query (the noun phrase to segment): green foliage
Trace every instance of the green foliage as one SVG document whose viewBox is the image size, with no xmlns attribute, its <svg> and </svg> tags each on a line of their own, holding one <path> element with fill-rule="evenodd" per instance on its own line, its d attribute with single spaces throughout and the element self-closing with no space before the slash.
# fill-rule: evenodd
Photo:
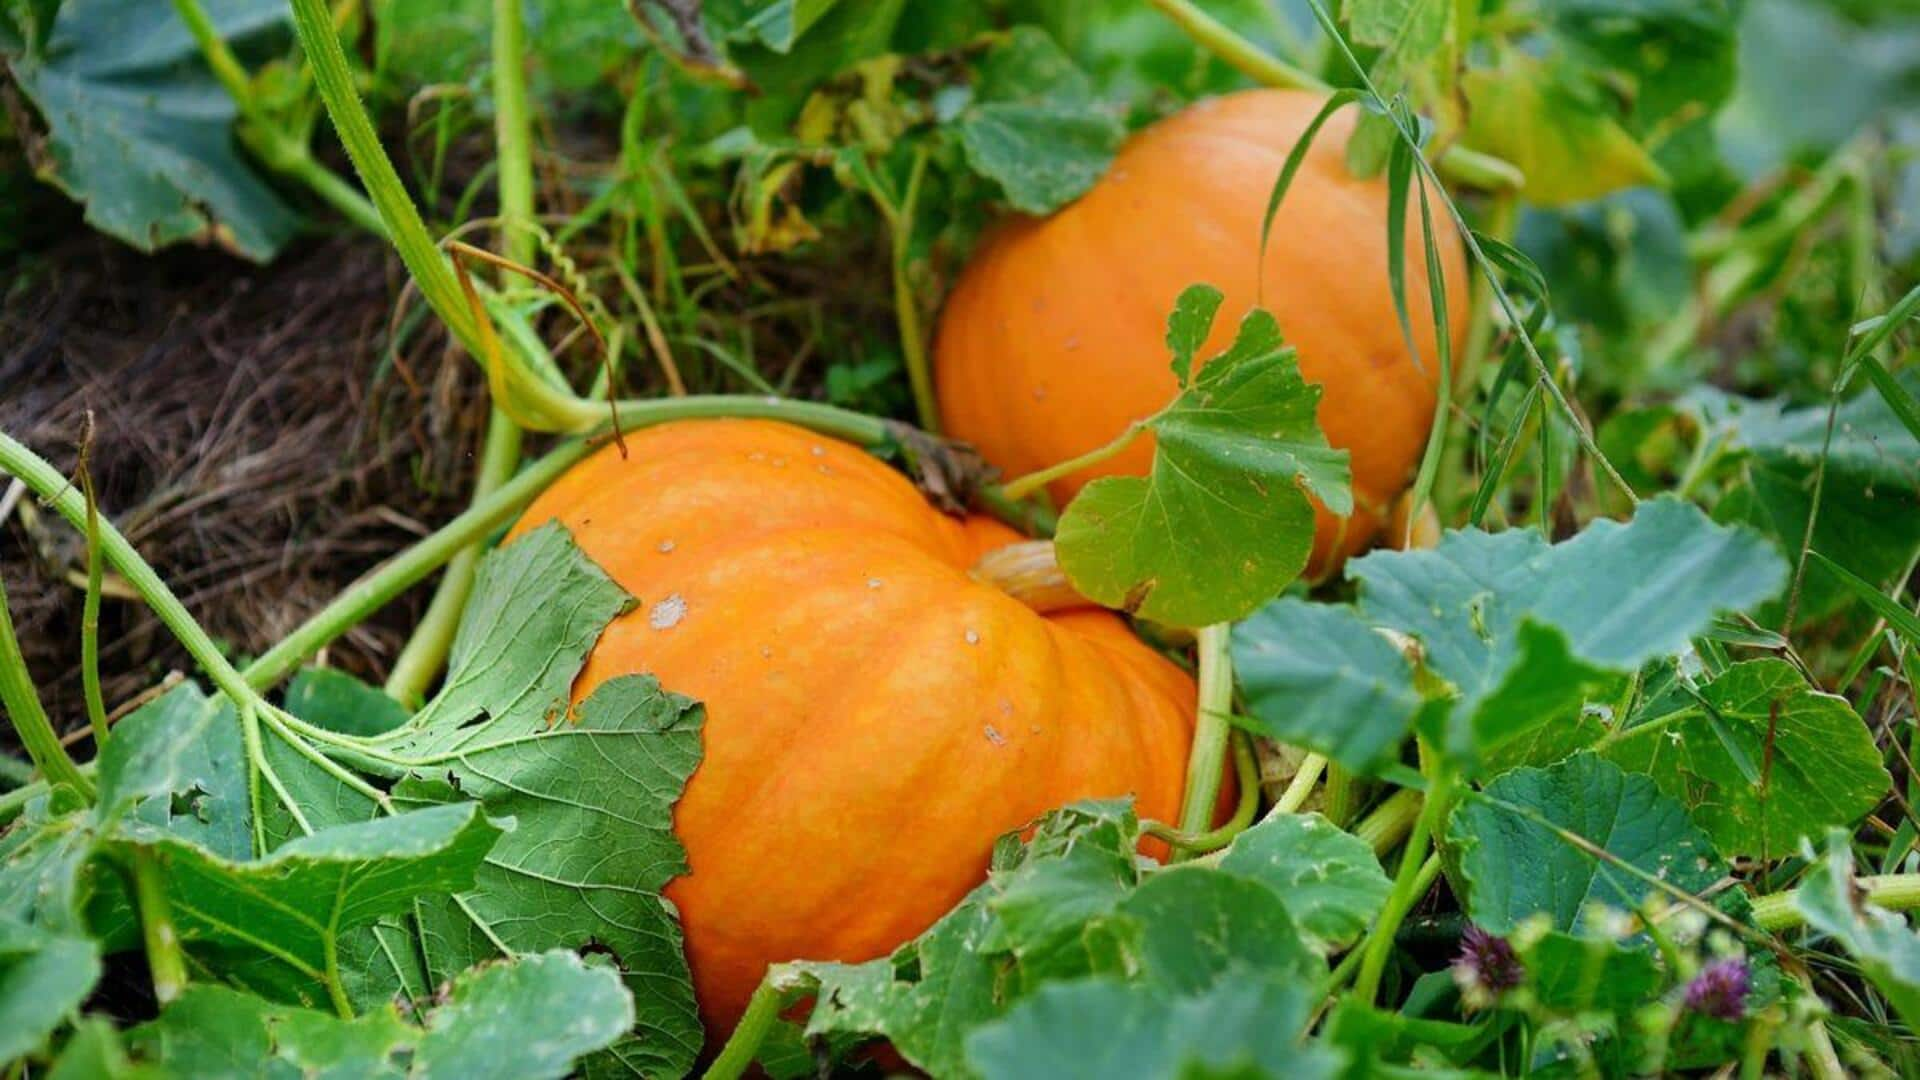
<svg viewBox="0 0 1920 1080">
<path fill-rule="evenodd" d="M 1348 574 L 1360 584 L 1357 605 L 1301 615 L 1306 605 L 1286 599 L 1235 629 L 1235 652 L 1256 730 L 1321 750 L 1356 771 L 1376 771 L 1392 760 L 1392 750 L 1415 726 L 1466 771 L 1518 759 L 1554 760 L 1600 734 L 1578 717 L 1590 693 L 1651 659 L 1679 651 L 1722 610 L 1742 611 L 1781 590 L 1787 569 L 1779 554 L 1753 534 L 1714 525 L 1692 507 L 1666 497 L 1644 503 L 1630 524 L 1599 520 L 1573 539 L 1550 546 L 1534 531 L 1449 532 L 1432 551 L 1372 554 L 1349 563 Z M 1419 671 L 1372 629 L 1389 629 L 1418 643 Z"/>
<path fill-rule="evenodd" d="M 1724 870 L 1707 837 L 1688 821 L 1685 809 L 1661 792 L 1648 777 L 1629 774 L 1595 755 L 1582 753 L 1545 768 L 1520 768 L 1501 775 L 1452 814 L 1447 841 L 1456 850 L 1469 916 L 1494 933 L 1509 933 L 1531 917 L 1544 916 L 1553 930 L 1595 929 L 1594 906 L 1632 914 L 1653 895 L 1670 904 L 1668 889 L 1694 895 L 1718 880 Z M 1567 843 L 1561 832 L 1589 841 L 1597 851 Z"/>
<path fill-rule="evenodd" d="M 1819 859 L 1795 898 L 1796 906 L 1811 928 L 1830 936 L 1850 954 L 1903 1020 L 1910 1025 L 1920 1022 L 1920 939 L 1903 918 L 1861 899 L 1856 890 L 1853 855 L 1846 834 L 1836 829 L 1828 834 L 1825 855 Z"/>
<path fill-rule="evenodd" d="M 0 38 L 0 55 L 48 128 L 42 177 L 85 205 L 87 223 L 145 252 L 185 241 L 219 245 L 252 260 L 266 262 L 291 238 L 300 218 L 240 157 L 233 142 L 236 108 L 198 58 L 194 43 L 169 6 L 114 0 L 76 0 L 61 7 L 45 32 L 50 9 L 39 7 L 32 42 Z M 220 32 L 240 40 L 285 33 L 285 6 L 268 0 L 237 0 L 208 7 Z"/>
<path fill-rule="evenodd" d="M 482 1076 L 559 1078 L 570 1074 L 578 1059 L 613 1042 L 633 1010 L 617 978 L 604 967 L 590 966 L 570 953 L 547 953 L 477 969 L 451 982 L 446 998 L 414 1025 L 388 1006 L 351 1021 L 311 1010 L 270 1004 L 257 997 L 212 985 L 194 987 L 152 1021 L 130 1032 L 134 1051 L 179 1076 L 266 1075 L 406 1076 L 420 1080 Z"/>
<path fill-rule="evenodd" d="M 1649 775 L 1664 792 L 1684 805 L 1723 855 L 1763 858 L 1792 851 L 1832 827 L 1854 824 L 1879 803 L 1891 783 L 1870 732 L 1844 698 L 1819 692 L 1784 660 L 1759 659 L 1733 665 L 1668 713 L 1647 719 L 1605 744 L 1602 755 L 1630 771 Z"/>
<path fill-rule="evenodd" d="M 1239 618 L 1274 596 L 1302 571 L 1312 547 L 1314 513 L 1309 491 L 1337 514 L 1352 511 L 1346 453 L 1329 448 L 1314 419 L 1320 391 L 1303 381 L 1292 349 L 1284 345 L 1273 316 L 1257 309 L 1245 317 L 1231 346 L 1183 381 L 1179 397 L 1143 424 L 1157 438 L 1154 464 L 1148 478 L 1108 477 L 1090 483 L 1068 507 L 1055 534 L 1062 567 L 1082 594 L 1104 604 L 1175 625 L 1197 626 Z M 1191 364 L 1193 343 L 1201 340 L 1218 304 L 1189 289 L 1170 318 L 1168 337 L 1176 352 L 1176 374 Z"/>
</svg>

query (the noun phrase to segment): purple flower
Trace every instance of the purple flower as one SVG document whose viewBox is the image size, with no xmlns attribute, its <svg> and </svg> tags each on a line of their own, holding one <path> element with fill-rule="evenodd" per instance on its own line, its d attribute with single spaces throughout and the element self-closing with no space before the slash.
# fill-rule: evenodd
<svg viewBox="0 0 1920 1080">
<path fill-rule="evenodd" d="M 1705 966 L 1688 984 L 1685 995 L 1685 1008 L 1725 1021 L 1737 1021 L 1744 1018 L 1747 998 L 1751 989 L 1749 969 L 1744 958 L 1730 957 L 1713 961 Z"/>
<path fill-rule="evenodd" d="M 1451 967 L 1452 976 L 1469 1008 L 1482 1008 L 1493 1005 L 1502 994 L 1519 986 L 1524 979 L 1525 969 L 1509 943 L 1470 923 L 1461 936 L 1461 951 Z"/>
</svg>

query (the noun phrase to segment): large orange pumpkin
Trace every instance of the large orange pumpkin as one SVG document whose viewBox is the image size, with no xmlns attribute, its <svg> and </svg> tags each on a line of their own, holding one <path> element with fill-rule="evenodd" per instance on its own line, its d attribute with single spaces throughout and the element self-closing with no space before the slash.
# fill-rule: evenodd
<svg viewBox="0 0 1920 1080">
<path fill-rule="evenodd" d="M 558 518 L 590 557 L 639 600 L 603 634 L 573 690 L 577 702 L 610 677 L 644 671 L 705 704 L 704 754 L 674 814 L 691 870 L 666 889 L 680 911 L 694 983 L 711 1038 L 730 1031 L 769 964 L 794 959 L 863 960 L 882 955 L 932 924 L 983 878 L 993 840 L 1051 808 L 1081 798 L 1136 795 L 1141 815 L 1176 820 L 1193 724 L 1194 686 L 1184 673 L 1140 642 L 1116 616 L 1096 608 L 1042 615 L 967 574 L 982 552 L 1021 538 L 989 518 L 954 519 L 937 511 L 900 475 L 853 446 L 783 424 L 745 419 L 671 423 L 628 435 L 626 458 L 611 446 L 569 471 L 526 511 L 515 533 Z"/>
<path fill-rule="evenodd" d="M 955 285 L 941 318 L 935 350 L 938 397 L 947 434 L 973 442 L 988 459 L 1014 476 L 1069 459 L 1112 440 L 1131 422 L 1162 408 L 1177 389 L 1164 342 L 1166 317 L 1183 288 L 1202 281 L 1222 289 L 1226 297 L 1203 356 L 1221 350 L 1256 299 L 1260 229 L 1271 188 L 1287 156 L 1325 100 L 1319 94 L 1251 89 L 1199 103 L 1142 131 L 1125 144 L 1103 179 L 1082 198 L 1047 219 L 1015 218 L 986 239 Z M 1410 204 L 1406 246 L 1410 314 L 1421 353 L 1418 366 L 1409 355 L 1395 314 L 1388 274 L 1388 187 L 1383 179 L 1356 179 L 1343 156 L 1355 112 L 1347 108 L 1320 131 L 1275 220 L 1265 261 L 1264 306 L 1274 312 L 1308 379 L 1325 387 L 1318 418 L 1332 445 L 1351 451 L 1356 511 L 1346 523 L 1320 511 L 1313 566 L 1322 573 L 1370 540 L 1417 464 L 1430 428 L 1438 373 L 1418 206 Z M 1458 237 L 1438 206 L 1434 209 L 1456 351 L 1467 326 L 1467 276 Z M 1054 484 L 1051 492 L 1062 504 L 1095 476 L 1145 472 L 1151 461 L 1151 440 L 1142 439 L 1123 454 Z"/>
</svg>

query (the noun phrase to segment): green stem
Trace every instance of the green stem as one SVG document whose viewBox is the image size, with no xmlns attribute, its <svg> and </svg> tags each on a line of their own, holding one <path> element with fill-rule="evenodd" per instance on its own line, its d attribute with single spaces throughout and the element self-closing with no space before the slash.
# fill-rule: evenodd
<svg viewBox="0 0 1920 1080">
<path fill-rule="evenodd" d="M 34 686 L 18 643 L 8 605 L 4 582 L 0 582 L 0 704 L 4 705 L 22 745 L 41 773 L 52 783 L 69 784 L 91 801 L 94 793 L 93 784 L 76 766 L 53 729 Z"/>
<path fill-rule="evenodd" d="M 920 427 L 931 434 L 940 434 L 939 415 L 921 323 L 919 304 L 909 276 L 909 260 L 917 201 L 929 155 L 923 146 L 915 155 L 907 187 L 898 211 L 891 220 L 892 285 L 895 311 L 903 354 Z"/>
<path fill-rule="evenodd" d="M 492 66 L 502 254 L 514 262 L 530 266 L 535 252 L 534 236 L 528 227 L 533 221 L 535 204 L 532 162 L 531 118 L 524 67 L 526 51 L 522 0 L 493 0 Z"/>
<path fill-rule="evenodd" d="M 1225 847 L 1251 824 L 1258 810 L 1259 798 L 1259 769 L 1249 738 L 1236 732 L 1231 740 L 1238 786 L 1238 800 L 1232 817 L 1219 827 L 1200 833 L 1182 831 L 1151 820 L 1142 822 L 1142 832 L 1167 842 L 1172 847 L 1198 853 L 1209 853 Z"/>
<path fill-rule="evenodd" d="M 234 103 L 245 122 L 243 136 L 263 163 L 284 175 L 297 179 L 359 226 L 383 237 L 385 232 L 377 212 L 365 196 L 313 159 L 309 147 L 265 113 L 253 91 L 249 74 L 225 42 L 198 0 L 174 0 L 174 7 L 212 73 Z"/>
<path fill-rule="evenodd" d="M 1266 86 L 1326 93 L 1332 89 L 1324 80 L 1265 51 L 1207 13 L 1189 0 L 1151 0 L 1154 6 L 1181 27 L 1198 44 L 1257 83 Z M 1524 184 L 1524 174 L 1515 165 L 1492 155 L 1455 146 L 1443 150 L 1439 162 L 1440 170 L 1457 183 L 1493 191 L 1519 190 Z"/>
<path fill-rule="evenodd" d="M 426 690 L 443 667 L 472 587 L 483 547 L 476 543 L 460 549 L 447 564 L 427 609 L 394 664 L 384 687 L 387 694 L 410 708 L 417 707 Z M 508 416 L 497 408 L 491 411 L 479 468 L 476 474 L 472 507 L 483 504 L 510 479 L 520 460 L 521 431 Z"/>
<path fill-rule="evenodd" d="M 1325 793 L 1325 815 L 1336 826 L 1344 828 L 1352 817 L 1355 809 L 1358 791 L 1356 780 L 1351 771 L 1335 761 L 1328 766 Z"/>
<path fill-rule="evenodd" d="M 1920 908 L 1920 874 L 1891 874 L 1856 878 L 1857 883 L 1864 892 L 1866 901 L 1889 911 L 1908 911 Z M 1763 929 L 1774 932 L 1795 928 L 1804 923 L 1804 918 L 1797 906 L 1798 889 L 1789 889 L 1781 892 L 1754 897 L 1752 906 L 1755 922 Z"/>
<path fill-rule="evenodd" d="M 531 120 L 523 62 L 525 51 L 523 0 L 495 0 L 493 7 L 492 64 L 502 255 L 524 266 L 531 265 L 535 254 Z M 388 695 L 414 708 L 445 663 L 457 625 L 465 609 L 483 548 L 478 542 L 461 549 L 446 566 L 425 613 L 395 661 L 384 687 Z M 520 460 L 522 431 L 497 402 L 491 407 L 471 500 L 480 503 L 510 479 Z"/>
<path fill-rule="evenodd" d="M 1297 813 L 1310 796 L 1316 782 L 1325 770 L 1328 762 L 1324 756 L 1316 753 L 1309 753 L 1301 761 L 1288 786 L 1270 810 L 1269 815 Z"/>
<path fill-rule="evenodd" d="M 180 996 L 189 981 L 179 936 L 171 917 L 162 869 L 153 851 L 136 848 L 132 854 L 130 870 L 137 909 L 142 929 L 146 956 L 156 997 L 162 1008 Z"/>
<path fill-rule="evenodd" d="M 1407 836 L 1422 813 L 1425 798 L 1420 791 L 1403 788 L 1387 798 L 1354 826 L 1352 833 L 1370 845 L 1377 855 L 1385 856 Z"/>
<path fill-rule="evenodd" d="M 999 496 L 1011 502 L 1023 499 L 1051 483 L 1109 459 L 1126 449 L 1145 429 L 1145 422 L 1137 421 L 1128 426 L 1118 437 L 1104 445 L 1070 459 L 1022 476 L 1001 486 Z"/>
<path fill-rule="evenodd" d="M 1365 957 L 1365 950 L 1353 949 L 1346 954 L 1330 975 L 1327 984 L 1327 995 L 1335 995 L 1352 979 Z M 1414 895 L 1423 896 L 1431 889 L 1441 870 L 1441 860 L 1438 854 L 1432 854 L 1421 864 L 1413 886 Z"/>
<path fill-rule="evenodd" d="M 745 1012 L 718 1054 L 703 1075 L 704 1080 L 737 1080 L 751 1067 L 765 1039 L 778 1019 L 782 996 L 770 977 L 763 980 L 751 997 Z"/>
<path fill-rule="evenodd" d="M 201 666 L 215 685 L 237 703 L 251 696 L 247 683 L 167 586 L 110 521 L 100 520 L 97 524 L 103 551 L 108 562 L 120 573 Z M 6 434 L 0 432 L 0 470 L 16 476 L 78 530 L 86 529 L 86 501 L 84 495 L 43 459 Z"/>
<path fill-rule="evenodd" d="M 459 552 L 503 524 L 592 448 L 586 440 L 571 440 L 559 446 L 440 529 L 348 587 L 330 603 L 249 665 L 242 674 L 247 684 L 261 689 L 273 685 L 321 648 L 451 560 Z"/>
<path fill-rule="evenodd" d="M 1366 941 L 1355 987 L 1355 996 L 1365 1005 L 1375 1001 L 1398 928 L 1424 891 L 1420 887 L 1423 865 L 1427 860 L 1433 817 L 1430 803 L 1416 818 L 1400 863 L 1393 890 L 1381 915 Z"/>
<path fill-rule="evenodd" d="M 436 245 L 382 146 L 354 85 L 352 73 L 325 0 L 290 0 L 298 37 L 313 72 L 317 88 L 337 132 L 391 239 L 426 301 L 471 355 L 484 356 L 472 314 L 467 310 L 449 262 Z"/>
<path fill-rule="evenodd" d="M 1195 42 L 1256 82 L 1266 86 L 1322 92 L 1330 91 L 1331 87 L 1315 75 L 1275 57 L 1240 35 L 1189 0 L 1151 0 L 1153 6 L 1179 25 Z"/>
<path fill-rule="evenodd" d="M 1220 623 L 1200 628 L 1197 634 L 1198 687 L 1195 730 L 1188 763 L 1180 827 L 1182 833 L 1197 834 L 1209 832 L 1223 770 L 1231 725 L 1232 665 L 1230 651 L 1230 624 Z M 1172 853 L 1176 862 L 1192 853 L 1184 847 Z"/>
<path fill-rule="evenodd" d="M 99 618 L 104 575 L 104 560 L 100 549 L 98 504 L 87 462 L 83 460 L 80 467 L 82 491 L 86 506 L 87 581 L 84 595 L 81 629 L 81 672 L 84 704 L 93 734 L 95 756 L 103 750 L 110 735 L 99 669 Z"/>
</svg>

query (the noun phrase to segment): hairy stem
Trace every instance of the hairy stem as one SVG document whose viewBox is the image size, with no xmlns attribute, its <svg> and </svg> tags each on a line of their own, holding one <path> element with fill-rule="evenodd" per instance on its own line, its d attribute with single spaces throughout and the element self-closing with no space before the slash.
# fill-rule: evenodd
<svg viewBox="0 0 1920 1080">
<path fill-rule="evenodd" d="M 447 258 L 437 247 L 381 144 L 354 85 L 352 73 L 325 0 L 290 0 L 296 31 L 314 75 L 315 84 L 337 132 L 391 239 L 426 301 L 468 352 L 480 356 L 476 326 L 465 308 Z"/>
<path fill-rule="evenodd" d="M 1197 634 L 1198 694 L 1195 731 L 1188 764 L 1180 827 L 1183 833 L 1197 834 L 1209 832 L 1223 770 L 1231 725 L 1232 665 L 1229 647 L 1230 625 L 1222 623 L 1201 628 Z M 1184 847 L 1173 852 L 1176 861 L 1192 854 Z"/>
<path fill-rule="evenodd" d="M 1369 844 L 1376 854 L 1383 856 L 1389 852 L 1407 836 L 1422 813 L 1424 798 L 1421 792 L 1409 788 L 1396 791 L 1357 823 L 1352 830 L 1355 835 Z"/>
<path fill-rule="evenodd" d="M 525 49 L 523 0 L 494 0 L 493 11 L 492 64 L 501 243 L 503 256 L 522 265 L 531 265 L 535 252 L 531 120 L 523 61 Z M 458 622 L 463 615 L 483 547 L 478 542 L 460 550 L 446 566 L 425 613 L 396 659 L 385 685 L 386 693 L 410 708 L 415 708 L 445 663 Z M 522 435 L 510 416 L 496 402 L 491 409 L 471 498 L 481 502 L 510 478 L 519 463 Z"/>
<path fill-rule="evenodd" d="M 0 705 L 4 705 L 22 745 L 40 771 L 50 782 L 68 784 L 91 800 L 95 792 L 91 780 L 80 772 L 53 729 L 34 686 L 18 643 L 8 605 L 4 582 L 0 582 Z"/>
</svg>

